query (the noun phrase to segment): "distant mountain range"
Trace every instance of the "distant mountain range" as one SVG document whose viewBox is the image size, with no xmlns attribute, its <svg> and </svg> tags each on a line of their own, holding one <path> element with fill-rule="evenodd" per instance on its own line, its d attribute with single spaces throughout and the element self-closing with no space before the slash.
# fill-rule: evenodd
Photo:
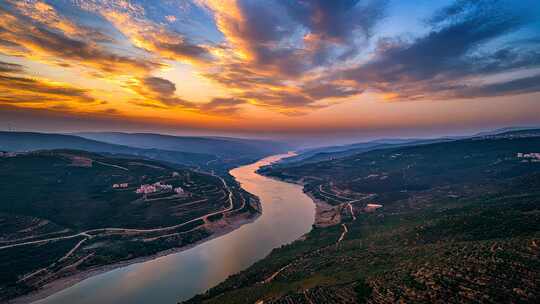
<svg viewBox="0 0 540 304">
<path fill-rule="evenodd" d="M 198 137 L 176 136 L 147 133 L 96 132 L 88 133 L 75 133 L 74 135 L 89 139 L 103 142 L 123 145 L 127 146 L 147 149 L 151 148 L 192 153 L 198 153 L 214 155 L 223 158 L 253 157 L 258 158 L 270 154 L 279 153 L 287 150 L 288 148 L 286 144 L 280 142 L 234 138 L 218 137 Z"/>
<path fill-rule="evenodd" d="M 540 137 L 540 129 L 535 128 L 515 127 L 509 127 L 486 132 L 482 132 L 469 136 L 457 136 L 429 139 L 409 138 L 405 139 L 395 138 L 379 139 L 371 141 L 345 145 L 321 147 L 317 148 L 300 150 L 297 156 L 285 159 L 280 162 L 282 164 L 289 164 L 293 163 L 298 164 L 313 163 L 326 160 L 330 160 L 349 156 L 360 153 L 383 149 L 430 144 L 434 143 L 445 142 L 469 138 L 492 136 L 507 136 L 530 135 L 538 134 Z"/>
<path fill-rule="evenodd" d="M 360 153 L 381 149 L 401 147 L 449 141 L 454 140 L 447 138 L 439 138 L 437 139 L 383 139 L 360 143 L 356 143 L 347 145 L 324 147 L 306 150 L 298 155 L 294 157 L 284 159 L 281 163 L 283 164 L 298 163 L 312 163 L 344 157 Z"/>
<path fill-rule="evenodd" d="M 530 130 L 540 130 L 540 126 L 533 126 L 529 127 L 510 127 L 502 128 L 494 130 L 482 132 L 480 132 L 474 135 L 476 137 L 481 136 L 485 136 L 501 134 L 505 133 L 518 132 Z"/>
<path fill-rule="evenodd" d="M 231 167 L 249 162 L 268 155 L 286 151 L 286 145 L 279 143 L 254 140 L 193 137 L 182 137 L 152 134 L 102 133 L 82 133 L 78 135 L 56 134 L 29 132 L 0 132 L 0 151 L 26 151 L 60 149 L 73 149 L 100 153 L 119 154 L 163 161 L 165 162 L 190 166 L 202 167 L 207 169 L 226 170 Z"/>
<path fill-rule="evenodd" d="M 65 134 L 59 134 L 28 132 L 0 132 L 0 151 L 24 151 L 62 149 L 73 149 L 101 153 L 118 154 L 162 161 L 224 172 L 233 167 L 253 161 L 272 154 L 281 153 L 292 149 L 291 145 L 281 142 L 274 141 L 221 137 L 207 137 L 177 136 L 146 133 L 96 132 Z M 311 163 L 345 157 L 356 154 L 376 150 L 451 141 L 459 139 L 492 136 L 526 136 L 536 132 L 540 135 L 540 129 L 510 127 L 487 132 L 482 132 L 471 136 L 449 137 L 430 139 L 406 138 L 408 139 L 392 138 L 382 139 L 346 145 L 332 146 L 301 150 L 299 155 L 283 160 L 281 164 L 300 163 Z"/>
</svg>

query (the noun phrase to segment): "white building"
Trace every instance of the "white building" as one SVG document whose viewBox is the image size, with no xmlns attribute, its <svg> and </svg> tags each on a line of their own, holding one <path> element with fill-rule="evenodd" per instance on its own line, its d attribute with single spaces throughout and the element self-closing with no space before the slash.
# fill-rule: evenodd
<svg viewBox="0 0 540 304">
<path fill-rule="evenodd" d="M 152 185 L 148 184 L 141 185 L 136 191 L 136 193 L 140 194 L 144 194 L 153 193 L 160 191 L 171 191 L 173 190 L 173 186 L 168 184 L 161 184 L 161 182 L 157 182 L 153 184 Z"/>
<path fill-rule="evenodd" d="M 521 158 L 525 160 L 530 160 L 534 162 L 539 161 L 540 161 L 540 153 L 517 153 L 517 158 Z"/>
<path fill-rule="evenodd" d="M 180 194 L 180 195 L 185 193 L 185 192 L 182 187 L 176 187 L 174 190 L 175 193 Z"/>
<path fill-rule="evenodd" d="M 136 188 L 136 193 L 141 194 L 145 194 L 157 192 L 157 188 L 153 185 L 144 184 L 146 185 L 141 185 L 137 190 Z"/>
</svg>

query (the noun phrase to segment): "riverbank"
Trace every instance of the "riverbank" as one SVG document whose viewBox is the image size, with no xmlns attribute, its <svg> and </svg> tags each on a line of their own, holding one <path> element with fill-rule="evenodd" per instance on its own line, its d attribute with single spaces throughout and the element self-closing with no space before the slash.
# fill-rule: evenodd
<svg viewBox="0 0 540 304">
<path fill-rule="evenodd" d="M 305 187 L 306 183 L 302 179 L 298 180 L 287 178 L 281 178 L 274 176 L 265 175 L 264 172 L 258 171 L 257 173 L 267 178 L 282 182 L 294 184 L 302 186 L 303 191 L 313 202 L 315 206 L 315 220 L 313 226 L 323 228 L 337 225 L 341 223 L 341 210 L 339 206 L 335 206 L 331 205 L 326 202 L 319 199 L 314 196 L 311 192 L 307 191 Z"/>
<path fill-rule="evenodd" d="M 148 261 L 158 259 L 165 256 L 182 252 L 227 234 L 239 228 L 244 225 L 255 221 L 261 214 L 261 209 L 259 200 L 257 199 L 259 213 L 243 213 L 224 219 L 203 225 L 202 228 L 212 232 L 210 236 L 188 245 L 176 248 L 167 249 L 152 255 L 139 257 L 132 259 L 118 262 L 111 264 L 99 266 L 82 271 L 76 272 L 67 276 L 56 279 L 42 286 L 38 289 L 28 294 L 10 300 L 6 303 L 15 304 L 34 303 L 60 292 L 90 278 L 113 270 Z"/>
<path fill-rule="evenodd" d="M 235 229 L 223 230 L 228 223 L 214 222 L 210 228 L 224 234 L 219 237 L 215 234 L 194 246 L 185 247 L 174 251 L 167 251 L 164 257 L 149 256 L 144 259 L 134 260 L 138 262 L 126 267 L 122 264 L 116 269 L 108 270 L 119 264 L 110 265 L 105 273 L 97 274 L 93 277 L 38 302 L 40 304 L 89 304 L 100 303 L 104 304 L 127 303 L 133 304 L 160 303 L 176 303 L 202 293 L 224 281 L 229 277 L 241 272 L 269 254 L 275 249 L 291 243 L 300 238 L 310 231 L 314 222 L 315 212 L 315 204 L 302 190 L 301 186 L 270 179 L 256 173 L 259 168 L 289 155 L 276 155 L 251 164 L 234 169 L 229 172 L 241 186 L 243 190 L 259 198 L 258 202 L 254 200 L 248 201 L 252 208 L 265 211 L 253 218 L 234 218 L 242 222 L 236 222 L 240 227 Z"/>
</svg>

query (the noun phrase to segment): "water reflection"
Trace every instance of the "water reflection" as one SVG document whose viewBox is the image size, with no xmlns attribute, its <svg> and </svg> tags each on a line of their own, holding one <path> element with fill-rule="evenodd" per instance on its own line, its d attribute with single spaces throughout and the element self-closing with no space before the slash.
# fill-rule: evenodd
<svg viewBox="0 0 540 304">
<path fill-rule="evenodd" d="M 246 268 L 269 253 L 272 249 L 292 241 L 309 231 L 314 219 L 314 204 L 302 191 L 302 187 L 266 178 L 255 173 L 258 168 L 290 155 L 276 155 L 262 160 L 256 163 L 234 169 L 230 172 L 241 183 L 243 188 L 261 198 L 263 213 L 255 222 L 247 224 L 232 232 L 185 251 L 117 269 L 88 279 L 36 303 L 44 304 L 99 303 L 172 303 L 189 298 L 217 284 L 230 275 Z"/>
</svg>

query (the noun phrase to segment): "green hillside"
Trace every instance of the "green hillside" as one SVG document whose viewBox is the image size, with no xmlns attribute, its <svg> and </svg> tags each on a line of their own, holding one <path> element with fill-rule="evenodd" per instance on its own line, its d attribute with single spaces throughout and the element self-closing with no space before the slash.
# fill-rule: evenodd
<svg viewBox="0 0 540 304">
<path fill-rule="evenodd" d="M 159 162 L 130 158 L 121 158 L 74 150 L 51 150 L 22 153 L 0 153 L 0 270 L 0 301 L 7 300 L 39 288 L 55 279 L 98 267 L 149 255 L 195 243 L 219 231 L 219 227 L 224 227 L 238 219 L 246 219 L 258 213 L 256 198 L 244 191 L 228 177 L 222 178 L 217 176 L 187 169 L 172 167 Z M 135 193 L 143 185 L 149 189 L 148 193 Z M 220 225 L 212 226 L 213 221 L 225 219 Z"/>
<path fill-rule="evenodd" d="M 29 132 L 0 132 L 0 151 L 17 151 L 22 152 L 40 150 L 63 149 L 81 150 L 90 152 L 105 153 L 142 158 L 152 159 L 190 166 L 203 166 L 210 161 L 216 158 L 214 155 L 206 154 L 156 149 L 151 148 L 144 149 L 122 145 L 115 143 L 107 143 L 71 135 L 41 133 Z"/>
<path fill-rule="evenodd" d="M 76 133 L 76 135 L 89 139 L 147 149 L 152 148 L 173 151 L 214 155 L 220 158 L 225 158 L 239 159 L 243 158 L 256 159 L 272 154 L 275 154 L 287 151 L 287 146 L 283 143 L 271 141 L 220 137 L 207 137 L 177 136 L 147 133 L 96 132 L 91 133 Z"/>
<path fill-rule="evenodd" d="M 202 295 L 192 299 L 189 303 L 483 303 L 537 303 L 540 299 L 540 162 L 530 157 L 518 157 L 518 153 L 540 152 L 540 137 L 502 136 L 367 152 L 342 159 L 286 168 L 274 167 L 265 168 L 262 172 L 271 176 L 304 183 L 306 192 L 318 200 L 331 206 L 338 223 L 327 227 L 317 226 L 302 240 L 275 250 L 266 258 Z M 368 204 L 382 205 L 379 209 L 370 208 Z"/>
<path fill-rule="evenodd" d="M 31 153 L 13 157 L 0 158 L 0 192 L 3 198 L 0 204 L 0 212 L 12 214 L 32 216 L 49 220 L 54 223 L 70 229 L 93 229 L 103 227 L 119 227 L 138 228 L 164 226 L 189 218 L 188 214 L 176 215 L 170 212 L 176 206 L 176 202 L 143 203 L 140 199 L 141 195 L 135 193 L 135 189 L 142 184 L 149 184 L 159 181 L 165 181 L 173 185 L 186 187 L 187 177 L 193 183 L 222 188 L 221 182 L 217 178 L 187 170 L 177 170 L 155 162 L 106 157 L 90 153 L 66 150 L 56 150 Z M 218 209 L 225 203 L 217 199 L 208 208 Z M 113 189 L 113 185 L 118 183 L 128 183 L 129 187 L 125 189 Z M 170 177 L 176 170 L 180 174 L 175 178 Z"/>
</svg>

